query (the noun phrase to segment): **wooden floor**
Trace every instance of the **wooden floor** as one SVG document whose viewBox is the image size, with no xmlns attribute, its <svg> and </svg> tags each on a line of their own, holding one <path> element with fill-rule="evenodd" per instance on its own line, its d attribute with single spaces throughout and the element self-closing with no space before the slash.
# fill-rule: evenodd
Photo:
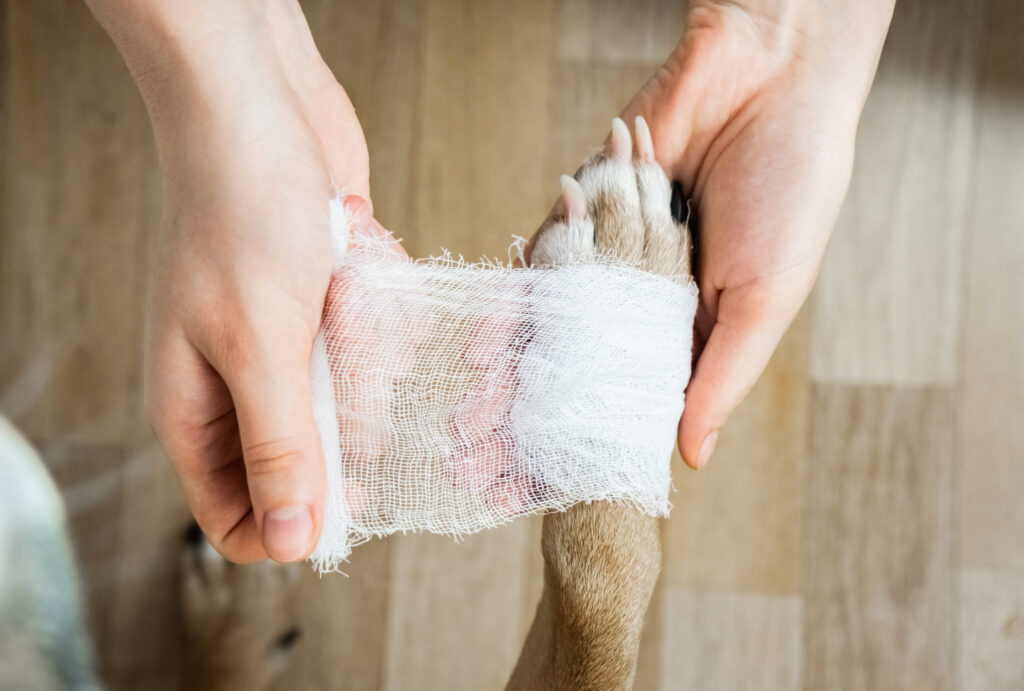
<svg viewBox="0 0 1024 691">
<path fill-rule="evenodd" d="M 666 565 L 643 644 L 640 689 L 922 691 L 1024 689 L 1024 40 L 1024 10 L 1018 0 L 900 0 L 875 87 L 863 118 L 851 191 L 817 288 L 757 387 L 726 428 L 713 464 L 697 475 L 676 463 L 674 513 L 664 528 Z M 145 288 L 160 204 L 153 145 L 142 103 L 116 53 L 79 0 L 5 0 L 0 18 L 0 155 L 3 167 L 0 233 L 0 407 L 40 448 L 62 487 L 71 516 L 105 678 L 113 689 L 174 689 L 180 661 L 177 557 L 186 515 L 176 484 L 139 413 L 139 341 Z M 544 216 L 558 185 L 674 43 L 683 16 L 678 2 L 433 0 L 338 2 L 304 2 L 321 50 L 351 95 L 369 137 L 378 214 L 419 255 L 447 246 L 468 256 L 503 255 L 511 234 L 528 234 Z M 286 689 L 498 689 L 517 655 L 540 590 L 539 523 L 525 520 L 456 544 L 433 536 L 402 537 L 359 547 L 346 577 L 306 577 L 302 594 L 304 636 Z"/>
</svg>

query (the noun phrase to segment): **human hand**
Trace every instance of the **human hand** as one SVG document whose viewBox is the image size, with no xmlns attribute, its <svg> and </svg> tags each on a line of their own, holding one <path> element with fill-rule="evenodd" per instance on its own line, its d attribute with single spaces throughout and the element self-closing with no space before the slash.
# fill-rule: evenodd
<svg viewBox="0 0 1024 691">
<path fill-rule="evenodd" d="M 659 162 L 673 180 L 679 180 L 696 206 L 698 255 L 695 273 L 701 293 L 695 328 L 696 363 L 678 433 L 678 446 L 686 464 L 699 469 L 708 461 L 724 421 L 751 389 L 813 285 L 849 182 L 856 129 L 892 12 L 892 0 L 857 3 L 796 3 L 783 12 L 782 3 L 762 2 L 719 3 L 707 0 L 691 2 L 687 31 L 675 52 L 631 101 L 622 115 L 628 123 L 641 114 L 649 122 Z"/>
<path fill-rule="evenodd" d="M 214 3 L 190 0 L 166 9 L 160 0 L 121 4 L 115 0 L 91 0 L 94 12 L 116 41 L 141 89 L 153 122 L 164 185 L 164 210 L 147 327 L 145 381 L 147 413 L 178 476 L 194 516 L 217 551 L 237 562 L 268 557 L 287 562 L 307 557 L 317 542 L 323 509 L 326 470 L 313 416 L 309 380 L 310 352 L 319 326 L 332 268 L 328 202 L 334 190 L 353 192 L 368 202 L 349 200 L 359 224 L 370 225 L 367 149 L 348 97 L 319 57 L 297 3 L 281 0 L 255 6 L 240 0 Z"/>
</svg>

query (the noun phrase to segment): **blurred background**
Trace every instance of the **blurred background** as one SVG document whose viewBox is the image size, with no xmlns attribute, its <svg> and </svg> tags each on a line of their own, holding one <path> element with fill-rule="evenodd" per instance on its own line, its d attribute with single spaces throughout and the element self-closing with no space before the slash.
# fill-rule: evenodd
<svg viewBox="0 0 1024 691">
<path fill-rule="evenodd" d="M 862 119 L 852 185 L 817 287 L 755 390 L 726 426 L 713 463 L 698 474 L 674 460 L 674 512 L 664 527 L 665 566 L 644 635 L 639 689 L 1020 690 L 1024 687 L 1024 6 L 1017 0 L 899 0 L 873 92 Z M 182 665 L 181 538 L 189 519 L 174 478 L 140 413 L 140 344 L 145 292 L 161 201 L 155 154 L 144 106 L 114 46 L 78 0 L 5 0 L 0 18 L 0 191 L 0 408 L 41 451 L 66 500 L 103 676 L 112 689 L 175 689 Z M 352 98 L 368 137 L 377 214 L 419 256 L 447 247 L 468 256 L 504 255 L 511 234 L 528 235 L 545 216 L 563 173 L 571 173 L 588 148 L 603 139 L 612 118 L 672 49 L 682 28 L 685 5 L 668 1 L 310 0 L 302 2 L 320 50 Z M 296 617 L 304 632 L 282 689 L 498 689 L 517 656 L 541 591 L 540 521 L 532 518 L 455 543 L 441 536 L 402 536 L 359 547 L 344 576 L 319 577 L 304 568 Z"/>
</svg>

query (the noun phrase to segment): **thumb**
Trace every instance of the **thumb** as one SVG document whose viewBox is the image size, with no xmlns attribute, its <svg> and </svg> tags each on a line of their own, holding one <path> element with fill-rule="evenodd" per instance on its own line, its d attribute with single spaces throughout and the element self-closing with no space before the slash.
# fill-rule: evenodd
<svg viewBox="0 0 1024 691">
<path fill-rule="evenodd" d="M 254 359 L 228 383 L 236 408 L 247 482 L 256 526 L 268 555 L 278 561 L 296 561 L 306 558 L 312 551 L 318 539 L 325 498 L 326 470 L 319 433 L 314 420 L 307 360 L 281 363 L 278 358 L 262 356 Z"/>
<path fill-rule="evenodd" d="M 694 469 L 701 469 L 709 459 L 717 441 L 719 429 L 731 413 L 747 395 L 764 369 L 789 322 L 776 320 L 751 323 L 745 320 L 733 322 L 723 321 L 720 312 L 697 362 L 694 374 L 687 388 L 684 410 L 678 432 L 679 450 L 685 462 Z"/>
</svg>

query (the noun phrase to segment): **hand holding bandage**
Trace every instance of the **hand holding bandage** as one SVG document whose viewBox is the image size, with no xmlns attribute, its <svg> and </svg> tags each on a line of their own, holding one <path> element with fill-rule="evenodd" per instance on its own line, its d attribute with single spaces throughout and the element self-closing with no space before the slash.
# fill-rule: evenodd
<svg viewBox="0 0 1024 691">
<path fill-rule="evenodd" d="M 443 258 L 414 263 L 396 254 L 385 237 L 355 237 L 334 247 L 348 247 L 336 269 L 312 365 L 312 390 L 328 468 L 328 493 L 322 537 L 313 557 L 320 569 L 330 569 L 346 558 L 353 544 L 398 531 L 426 530 L 458 537 L 503 523 L 518 515 L 565 508 L 577 502 L 605 499 L 627 501 L 654 515 L 668 510 L 669 460 L 689 368 L 690 328 L 697 298 L 690 282 L 656 276 L 599 255 L 587 263 L 548 269 L 514 269 Z M 350 223 L 345 208 L 336 203 L 334 232 L 347 235 Z"/>
</svg>

